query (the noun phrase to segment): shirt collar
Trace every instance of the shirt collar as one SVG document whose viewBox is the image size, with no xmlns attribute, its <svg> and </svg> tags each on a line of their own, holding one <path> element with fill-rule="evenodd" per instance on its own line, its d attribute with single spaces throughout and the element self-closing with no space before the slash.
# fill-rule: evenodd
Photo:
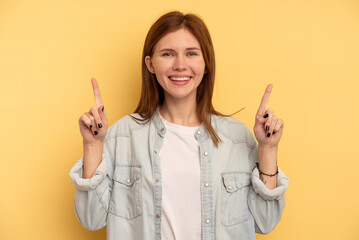
<svg viewBox="0 0 359 240">
<path fill-rule="evenodd" d="M 152 119 L 153 122 L 155 127 L 158 134 L 162 137 L 166 134 L 166 130 L 165 126 L 162 121 L 159 114 L 159 107 L 157 107 L 156 111 L 153 116 Z M 195 137 L 199 143 L 205 140 L 210 136 L 206 128 L 203 123 L 197 128 L 197 129 L 195 132 Z M 214 129 L 216 130 L 216 125 L 215 120 L 213 114 L 211 117 L 211 123 Z"/>
</svg>

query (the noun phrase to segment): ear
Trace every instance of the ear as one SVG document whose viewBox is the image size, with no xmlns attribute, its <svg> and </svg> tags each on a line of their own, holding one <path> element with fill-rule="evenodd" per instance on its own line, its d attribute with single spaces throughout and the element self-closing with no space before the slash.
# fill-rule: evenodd
<svg viewBox="0 0 359 240">
<path fill-rule="evenodd" d="M 147 68 L 149 71 L 150 72 L 154 74 L 155 74 L 155 70 L 152 63 L 151 58 L 150 56 L 146 56 L 145 59 L 145 63 L 147 67 Z"/>
</svg>

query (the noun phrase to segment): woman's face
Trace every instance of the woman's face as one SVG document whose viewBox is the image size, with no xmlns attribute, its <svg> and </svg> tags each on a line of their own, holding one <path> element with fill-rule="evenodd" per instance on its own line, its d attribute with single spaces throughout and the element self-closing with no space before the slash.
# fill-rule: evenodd
<svg viewBox="0 0 359 240">
<path fill-rule="evenodd" d="M 145 60 L 148 70 L 156 75 L 157 80 L 164 90 L 165 96 L 165 101 L 174 101 L 185 100 L 196 101 L 196 92 L 197 88 L 201 82 L 205 71 L 205 64 L 200 45 L 197 39 L 186 29 L 183 28 L 168 34 L 161 38 L 155 46 L 153 56 L 146 56 Z"/>
</svg>

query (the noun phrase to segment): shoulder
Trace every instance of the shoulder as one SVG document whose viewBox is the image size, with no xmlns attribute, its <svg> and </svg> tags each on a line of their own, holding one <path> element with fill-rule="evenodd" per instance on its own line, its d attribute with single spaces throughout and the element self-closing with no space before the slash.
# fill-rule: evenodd
<svg viewBox="0 0 359 240">
<path fill-rule="evenodd" d="M 114 139 L 120 137 L 127 137 L 131 136 L 131 133 L 136 130 L 141 129 L 148 126 L 150 124 L 144 122 L 136 121 L 135 119 L 141 120 L 142 119 L 140 115 L 136 113 L 128 115 L 127 115 L 123 117 L 117 121 L 112 125 L 109 128 L 106 136 L 106 140 L 109 140 Z"/>
<path fill-rule="evenodd" d="M 213 116 L 215 128 L 219 134 L 230 140 L 234 143 L 238 143 L 243 142 L 253 146 L 256 144 L 253 134 L 247 126 L 239 120 L 235 119 L 236 118 L 221 116 L 215 115 Z"/>
</svg>

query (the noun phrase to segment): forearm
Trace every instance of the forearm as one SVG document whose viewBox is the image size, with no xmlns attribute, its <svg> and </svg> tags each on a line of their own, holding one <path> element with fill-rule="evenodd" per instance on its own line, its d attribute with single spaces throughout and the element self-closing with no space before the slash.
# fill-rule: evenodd
<svg viewBox="0 0 359 240">
<path fill-rule="evenodd" d="M 258 156 L 259 168 L 261 172 L 268 174 L 272 174 L 276 173 L 277 169 L 277 157 L 278 147 L 274 148 L 270 147 L 265 147 L 261 145 L 258 145 Z M 265 184 L 268 189 L 273 189 L 277 187 L 277 175 L 276 175 L 272 177 L 261 174 L 260 173 L 260 178 L 264 184 Z"/>
<path fill-rule="evenodd" d="M 103 147 L 104 143 L 102 142 L 98 142 L 100 143 L 90 144 L 83 144 L 83 178 L 91 178 L 93 174 L 101 162 L 102 161 Z"/>
</svg>

